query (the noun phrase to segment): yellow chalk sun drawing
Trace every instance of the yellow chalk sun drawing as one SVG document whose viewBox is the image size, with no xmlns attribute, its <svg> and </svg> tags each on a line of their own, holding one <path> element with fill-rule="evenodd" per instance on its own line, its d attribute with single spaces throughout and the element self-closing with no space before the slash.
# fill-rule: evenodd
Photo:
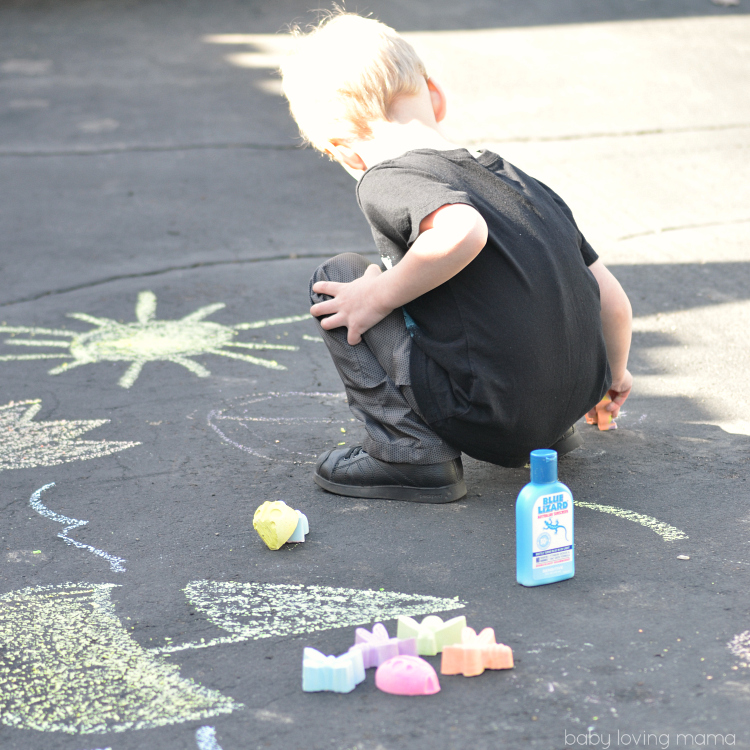
<svg viewBox="0 0 750 750">
<path fill-rule="evenodd" d="M 129 362 L 130 366 L 119 380 L 120 387 L 131 388 L 146 362 L 168 361 L 182 366 L 199 377 L 208 377 L 211 371 L 191 358 L 202 355 L 214 354 L 277 370 L 288 369 L 276 361 L 238 352 L 236 349 L 297 351 L 298 347 L 264 342 L 234 342 L 235 335 L 240 331 L 307 320 L 309 316 L 303 315 L 244 323 L 228 326 L 204 319 L 225 306 L 222 302 L 202 307 L 178 320 L 156 320 L 156 297 L 151 291 L 141 291 L 138 296 L 135 310 L 136 322 L 126 323 L 81 313 L 69 313 L 69 317 L 92 324 L 95 328 L 83 333 L 64 330 L 33 327 L 0 326 L 0 332 L 38 336 L 58 336 L 64 339 L 12 338 L 4 340 L 7 345 L 33 347 L 54 347 L 67 350 L 67 353 L 43 353 L 0 356 L 0 361 L 55 359 L 69 360 L 49 370 L 49 374 L 57 375 L 79 366 L 108 361 Z"/>
<path fill-rule="evenodd" d="M 0 471 L 6 470 L 56 465 L 73 461 L 90 459 L 111 454 L 141 444 L 137 442 L 79 440 L 80 435 L 109 422 L 109 419 L 81 420 L 32 421 L 42 407 L 41 400 L 28 400 L 0 405 Z"/>
</svg>

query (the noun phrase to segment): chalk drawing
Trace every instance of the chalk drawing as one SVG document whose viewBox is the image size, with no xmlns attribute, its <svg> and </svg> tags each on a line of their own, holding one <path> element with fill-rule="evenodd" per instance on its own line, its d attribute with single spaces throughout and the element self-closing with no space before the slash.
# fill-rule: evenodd
<svg viewBox="0 0 750 750">
<path fill-rule="evenodd" d="M 58 585 L 23 588 L 0 597 L 0 721 L 12 728 L 72 734 L 97 734 L 149 728 L 190 721 L 199 721 L 240 708 L 242 704 L 181 676 L 178 668 L 144 649 L 130 636 L 118 618 L 110 597 L 113 584 L 66 583 Z"/>
<path fill-rule="evenodd" d="M 740 659 L 740 666 L 747 668 L 750 668 L 750 631 L 745 631 L 737 635 L 727 644 L 728 647 L 733 654 Z"/>
<path fill-rule="evenodd" d="M 315 464 L 318 453 L 327 445 L 339 444 L 343 426 L 350 427 L 355 420 L 347 408 L 346 393 L 300 392 L 272 392 L 255 394 L 228 407 L 212 410 L 208 415 L 208 424 L 224 441 L 236 448 L 257 457 L 285 463 Z M 260 416 L 260 410 L 295 415 L 291 416 Z M 305 449 L 305 443 L 312 442 L 314 450 Z"/>
<path fill-rule="evenodd" d="M 197 643 L 179 644 L 153 649 L 158 653 L 170 653 L 187 649 L 199 649 L 216 645 L 268 638 L 303 634 L 394 619 L 399 615 L 413 616 L 464 608 L 465 604 L 456 599 L 374 590 L 362 590 L 311 585 L 226 582 L 201 580 L 189 583 L 184 590 L 189 602 L 213 624 L 231 635 Z"/>
<path fill-rule="evenodd" d="M 199 750 L 222 750 L 216 739 L 216 735 L 214 727 L 208 726 L 203 726 L 196 730 L 195 737 L 196 743 Z"/>
<path fill-rule="evenodd" d="M 138 442 L 93 441 L 78 439 L 80 435 L 109 422 L 109 419 L 91 420 L 62 420 L 38 422 L 32 421 L 42 407 L 41 399 L 7 403 L 0 406 L 0 471 L 56 465 L 72 461 L 93 459 L 139 445 Z"/>
<path fill-rule="evenodd" d="M 581 501 L 575 501 L 576 506 L 594 510 L 614 515 L 620 518 L 637 523 L 651 530 L 660 536 L 666 541 L 675 541 L 689 538 L 687 534 L 681 530 L 657 519 L 650 516 L 617 507 Z"/>
<path fill-rule="evenodd" d="M 119 380 L 120 387 L 130 388 L 138 378 L 143 367 L 147 362 L 168 361 L 182 366 L 199 377 L 208 377 L 211 371 L 191 358 L 199 355 L 214 354 L 277 370 L 288 369 L 276 361 L 237 352 L 232 349 L 297 351 L 299 347 L 265 342 L 233 342 L 238 331 L 291 323 L 310 319 L 309 314 L 239 324 L 228 326 L 203 319 L 226 306 L 221 302 L 202 307 L 178 320 L 156 320 L 156 297 L 152 291 L 141 291 L 138 296 L 135 311 L 136 322 L 126 323 L 82 313 L 69 313 L 69 317 L 89 323 L 96 327 L 84 334 L 67 330 L 17 326 L 0 326 L 0 331 L 14 335 L 3 343 L 10 345 L 32 347 L 52 347 L 68 350 L 64 352 L 0 356 L 0 361 L 12 361 L 46 359 L 71 359 L 48 371 L 50 375 L 56 375 L 83 365 L 108 361 L 129 362 L 130 366 Z M 15 334 L 58 336 L 64 340 L 30 338 L 18 339 Z"/>
<path fill-rule="evenodd" d="M 67 543 L 80 549 L 86 549 L 108 561 L 113 572 L 125 572 L 126 569 L 123 564 L 126 560 L 109 554 L 101 550 L 77 541 L 67 536 L 69 531 L 87 525 L 89 521 L 78 520 L 54 513 L 41 502 L 41 493 L 56 485 L 52 482 L 42 487 L 32 494 L 30 501 L 31 508 L 42 516 L 63 524 L 69 524 L 57 536 Z"/>
</svg>

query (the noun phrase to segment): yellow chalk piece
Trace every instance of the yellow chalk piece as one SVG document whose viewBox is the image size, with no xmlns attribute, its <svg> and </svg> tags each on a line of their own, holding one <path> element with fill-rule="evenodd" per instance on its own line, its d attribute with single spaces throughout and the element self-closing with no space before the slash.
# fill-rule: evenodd
<svg viewBox="0 0 750 750">
<path fill-rule="evenodd" d="M 113 584 L 67 584 L 26 588 L 0 596 L 0 722 L 13 728 L 72 734 L 108 733 L 155 727 L 189 721 L 200 721 L 242 707 L 231 699 L 180 676 L 178 667 L 143 649 L 129 634 L 116 615 L 110 594 Z"/>
<path fill-rule="evenodd" d="M 266 501 L 256 509 L 253 520 L 253 526 L 261 538 L 271 550 L 277 550 L 286 543 L 293 533 L 299 520 L 297 512 L 282 501 Z"/>
</svg>

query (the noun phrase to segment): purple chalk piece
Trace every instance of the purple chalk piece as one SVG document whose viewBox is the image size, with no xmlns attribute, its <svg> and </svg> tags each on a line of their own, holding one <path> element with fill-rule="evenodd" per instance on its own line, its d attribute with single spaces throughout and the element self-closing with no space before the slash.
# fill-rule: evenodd
<svg viewBox="0 0 750 750">
<path fill-rule="evenodd" d="M 361 650 L 365 668 L 378 667 L 387 660 L 400 655 L 416 655 L 416 639 L 399 639 L 390 637 L 385 626 L 380 623 L 376 623 L 371 633 L 364 628 L 357 628 L 355 632 L 355 643 L 348 651 Z"/>
<path fill-rule="evenodd" d="M 437 675 L 433 667 L 425 660 L 417 656 L 397 656 L 386 661 L 377 669 L 375 677 L 375 684 L 382 691 L 393 694 L 414 696 L 421 695 L 431 695 L 441 691 Z"/>
</svg>

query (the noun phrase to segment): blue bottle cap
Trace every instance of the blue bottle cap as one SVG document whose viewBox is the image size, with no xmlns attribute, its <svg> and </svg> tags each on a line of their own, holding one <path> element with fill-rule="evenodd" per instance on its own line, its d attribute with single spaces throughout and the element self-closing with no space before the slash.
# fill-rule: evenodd
<svg viewBox="0 0 750 750">
<path fill-rule="evenodd" d="M 533 450 L 530 455 L 531 473 L 531 482 L 538 484 L 550 483 L 557 481 L 558 476 L 557 467 L 557 451 L 549 449 Z"/>
</svg>

